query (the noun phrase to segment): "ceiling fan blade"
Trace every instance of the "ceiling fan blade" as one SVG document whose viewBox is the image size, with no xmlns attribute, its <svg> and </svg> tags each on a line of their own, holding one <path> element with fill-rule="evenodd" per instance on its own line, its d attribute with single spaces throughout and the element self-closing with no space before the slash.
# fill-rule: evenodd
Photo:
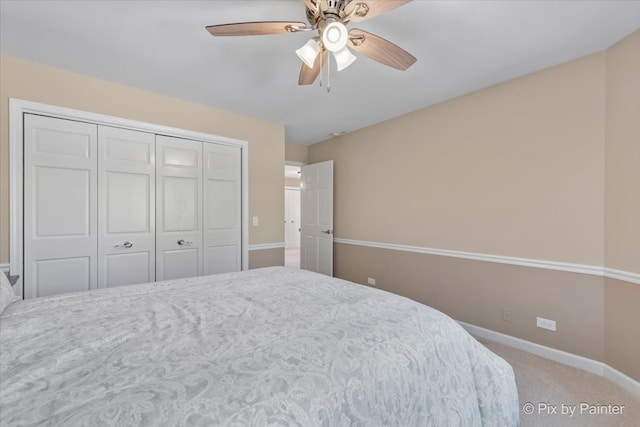
<svg viewBox="0 0 640 427">
<path fill-rule="evenodd" d="M 398 46 L 378 36 L 359 29 L 353 29 L 349 31 L 349 41 L 350 47 L 368 57 L 383 64 L 387 65 L 400 70 L 406 70 L 416 62 L 416 58 L 406 51 Z"/>
<path fill-rule="evenodd" d="M 346 16 L 354 14 L 347 19 L 350 21 L 357 22 L 365 20 L 389 11 L 401 6 L 411 1 L 412 0 L 353 0 L 345 6 L 344 11 Z"/>
<path fill-rule="evenodd" d="M 316 79 L 320 73 L 322 67 L 321 66 L 325 64 L 327 59 L 328 51 L 324 50 L 315 60 L 313 68 L 308 67 L 307 65 L 303 64 L 300 72 L 298 84 L 301 85 L 308 85 L 313 83 Z"/>
<path fill-rule="evenodd" d="M 299 31 L 300 28 L 307 28 L 306 24 L 302 22 L 276 21 L 265 21 L 263 22 L 251 22 L 224 24 L 207 26 L 206 28 L 213 36 L 235 36 L 258 35 L 280 34 Z"/>
</svg>

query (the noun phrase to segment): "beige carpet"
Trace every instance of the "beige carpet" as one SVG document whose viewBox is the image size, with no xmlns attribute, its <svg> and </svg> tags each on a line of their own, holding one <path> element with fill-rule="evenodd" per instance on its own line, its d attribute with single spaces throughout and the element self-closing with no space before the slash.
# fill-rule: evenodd
<svg viewBox="0 0 640 427">
<path fill-rule="evenodd" d="M 640 426 L 640 399 L 620 388 L 608 380 L 580 369 L 570 367 L 506 346 L 489 341 L 481 340 L 487 347 L 511 364 L 515 373 L 520 403 L 520 418 L 522 427 L 533 426 L 537 427 L 574 426 L 586 427 L 591 426 L 603 427 L 614 426 L 623 426 L 636 427 Z M 620 414 L 590 414 L 589 411 L 597 410 L 614 412 L 617 408 Z M 533 412 L 530 416 L 524 411 Z M 570 416 L 572 409 L 574 413 Z"/>
</svg>

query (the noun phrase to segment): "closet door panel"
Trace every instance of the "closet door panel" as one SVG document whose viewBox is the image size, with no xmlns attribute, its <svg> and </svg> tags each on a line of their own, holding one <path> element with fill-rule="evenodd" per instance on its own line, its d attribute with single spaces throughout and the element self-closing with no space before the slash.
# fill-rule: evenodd
<svg viewBox="0 0 640 427">
<path fill-rule="evenodd" d="M 97 288 L 97 125 L 61 119 L 25 114 L 24 121 L 24 297 L 29 298 Z"/>
<path fill-rule="evenodd" d="M 91 223 L 90 219 L 91 209 L 91 171 L 65 168 L 36 166 L 32 169 L 33 173 L 34 207 L 35 237 L 39 238 L 44 237 L 64 236 L 68 237 L 79 236 L 84 237 L 90 234 Z"/>
<path fill-rule="evenodd" d="M 216 274 L 237 271 L 241 271 L 241 264 L 237 253 L 238 247 L 235 245 L 224 246 L 220 245 L 210 245 L 206 247 L 205 256 L 205 274 Z"/>
<path fill-rule="evenodd" d="M 151 215 L 153 208 L 150 204 L 152 185 L 152 177 L 147 174 L 126 173 L 118 172 L 108 172 L 102 177 L 105 181 L 106 225 L 106 232 L 110 234 L 120 233 L 124 234 L 137 233 L 149 233 L 151 224 Z"/>
<path fill-rule="evenodd" d="M 35 291 L 35 296 L 41 297 L 70 292 L 84 291 L 89 290 L 92 282 L 92 278 L 91 257 L 62 257 L 58 259 L 44 259 L 34 261 L 32 265 L 33 283 Z M 52 286 L 52 278 L 61 278 L 64 277 L 64 280 L 55 281 Z"/>
<path fill-rule="evenodd" d="M 202 275 L 203 271 L 202 204 L 202 142 L 157 135 L 156 140 L 158 163 L 156 168 L 157 196 L 157 220 L 158 228 L 156 237 L 157 259 L 157 280 L 165 280 Z"/>
<path fill-rule="evenodd" d="M 155 135 L 142 132 L 99 125 L 98 132 L 99 157 L 98 161 L 99 177 L 99 198 L 98 205 L 99 249 L 99 287 L 111 287 L 155 281 Z"/>
<path fill-rule="evenodd" d="M 168 250 L 164 251 L 163 254 L 162 264 L 164 267 L 162 280 L 168 280 L 189 277 L 194 277 L 199 268 L 201 255 L 199 248 L 185 248 L 187 249 Z"/>
<path fill-rule="evenodd" d="M 209 230 L 236 230 L 239 226 L 239 208 L 240 196 L 237 192 L 238 182 L 213 179 L 209 178 L 207 181 L 207 212 L 208 226 Z"/>
<path fill-rule="evenodd" d="M 150 258 L 149 250 L 146 252 L 139 252 L 123 254 L 114 254 L 106 255 L 104 259 L 105 264 L 103 273 L 105 282 L 108 287 L 113 287 L 139 283 L 145 283 L 154 280 L 150 278 L 152 275 L 149 271 L 149 265 L 155 265 L 155 260 Z M 154 277 L 156 272 L 153 272 Z"/>
<path fill-rule="evenodd" d="M 199 198 L 200 186 L 200 178 L 189 178 L 165 176 L 161 179 L 164 190 L 162 195 L 163 197 L 162 209 L 163 213 L 163 231 L 170 232 L 193 232 L 197 231 L 199 227 L 198 222 L 200 216 L 198 210 L 200 206 Z"/>
<path fill-rule="evenodd" d="M 242 266 L 241 233 L 241 213 L 242 209 L 241 186 L 241 151 L 240 147 L 218 144 L 204 144 L 203 148 L 206 161 L 203 173 L 205 181 L 204 201 L 205 211 L 205 227 L 204 234 L 205 256 L 205 274 L 214 274 L 241 270 Z"/>
</svg>

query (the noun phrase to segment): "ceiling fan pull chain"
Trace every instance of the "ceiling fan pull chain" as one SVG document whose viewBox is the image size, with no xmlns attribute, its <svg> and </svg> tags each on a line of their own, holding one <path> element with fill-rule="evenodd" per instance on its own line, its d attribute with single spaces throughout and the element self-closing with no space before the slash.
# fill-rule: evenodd
<svg viewBox="0 0 640 427">
<path fill-rule="evenodd" d="M 323 57 L 322 53 L 318 56 L 320 56 L 320 77 L 319 86 L 322 87 L 323 85 L 323 73 L 324 75 L 323 66 L 323 60 L 322 62 Z"/>
<path fill-rule="evenodd" d="M 331 90 L 330 76 L 331 60 L 331 55 L 327 55 L 327 92 L 330 92 Z"/>
</svg>

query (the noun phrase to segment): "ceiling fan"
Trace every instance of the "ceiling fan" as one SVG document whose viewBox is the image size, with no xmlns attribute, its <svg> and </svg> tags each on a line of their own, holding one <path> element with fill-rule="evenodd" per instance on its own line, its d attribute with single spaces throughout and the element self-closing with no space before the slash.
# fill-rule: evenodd
<svg viewBox="0 0 640 427">
<path fill-rule="evenodd" d="M 298 81 L 299 85 L 313 84 L 327 61 L 328 53 L 332 53 L 339 71 L 351 65 L 356 58 L 349 48 L 383 64 L 402 70 L 407 70 L 417 59 L 400 47 L 378 36 L 356 28 L 347 31 L 346 26 L 349 22 L 358 22 L 366 20 L 406 4 L 412 0 L 304 0 L 308 24 L 301 22 L 279 21 L 248 22 L 213 25 L 205 27 L 213 36 L 236 36 L 277 34 L 318 31 L 318 35 L 313 37 L 302 47 L 295 51 L 303 62 Z"/>
</svg>

